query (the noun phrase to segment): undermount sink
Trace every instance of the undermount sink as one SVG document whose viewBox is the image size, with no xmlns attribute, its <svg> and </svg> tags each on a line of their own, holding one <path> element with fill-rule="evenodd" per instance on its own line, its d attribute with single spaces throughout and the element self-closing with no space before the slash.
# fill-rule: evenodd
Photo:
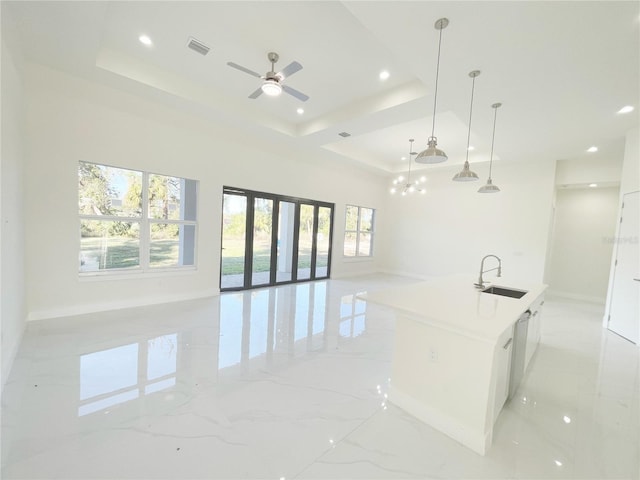
<svg viewBox="0 0 640 480">
<path fill-rule="evenodd" d="M 481 291 L 484 293 L 486 293 L 503 296 L 519 299 L 529 292 L 526 291 L 518 290 L 495 286 L 492 286 Z"/>
</svg>

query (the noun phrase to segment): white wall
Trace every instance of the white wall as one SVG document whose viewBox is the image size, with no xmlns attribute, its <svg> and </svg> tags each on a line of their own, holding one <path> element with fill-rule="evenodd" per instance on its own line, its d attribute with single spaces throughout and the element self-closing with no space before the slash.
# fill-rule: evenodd
<svg viewBox="0 0 640 480">
<path fill-rule="evenodd" d="M 588 159 L 580 158 L 569 160 L 558 160 L 556 168 L 556 185 L 587 185 L 591 183 L 608 184 L 618 184 L 621 178 L 623 162 L 623 158 L 601 159 Z"/>
<path fill-rule="evenodd" d="M 495 194 L 480 194 L 476 192 L 486 179 L 488 164 L 471 165 L 481 178 L 479 182 L 457 183 L 450 179 L 461 167 L 441 168 L 427 174 L 427 195 L 399 197 L 389 195 L 387 215 L 394 220 L 389 230 L 388 244 L 392 246 L 385 266 L 388 271 L 426 277 L 458 273 L 477 273 L 483 256 L 490 253 L 498 255 L 502 259 L 503 275 L 525 281 L 542 281 L 548 240 L 555 167 L 553 161 L 542 161 L 534 164 L 518 162 L 494 164 L 493 181 L 502 191 Z"/>
<path fill-rule="evenodd" d="M 610 264 L 617 218 L 619 187 L 607 188 L 577 188 L 557 189 L 556 198 L 554 236 L 551 248 L 551 258 L 548 279 L 550 292 L 567 297 L 600 303 L 605 302 L 608 285 Z"/>
<path fill-rule="evenodd" d="M 621 195 L 640 190 L 640 132 L 637 128 L 628 132 L 626 136 L 624 161 L 623 161 L 620 191 Z"/>
<path fill-rule="evenodd" d="M 2 388 L 7 379 L 24 331 L 26 311 L 25 304 L 25 274 L 23 178 L 23 94 L 19 65 L 9 47 L 10 41 L 6 40 L 9 34 L 3 13 L 1 64 L 1 119 L 0 212 L 0 314 L 2 361 L 1 381 Z"/>
<path fill-rule="evenodd" d="M 26 125 L 28 137 L 26 177 L 28 307 L 30 320 L 216 294 L 219 288 L 220 235 L 223 185 L 227 185 L 336 203 L 335 214 L 332 271 L 333 277 L 377 271 L 377 259 L 352 263 L 342 257 L 345 203 L 377 208 L 379 224 L 385 217 L 384 206 L 379 203 L 380 193 L 386 186 L 380 178 L 336 161 L 314 158 L 291 148 L 291 140 L 283 136 L 281 144 L 263 144 L 254 138 L 247 139 L 239 132 L 150 101 L 39 66 L 29 65 L 26 74 Z M 198 247 L 198 271 L 179 275 L 133 275 L 116 279 L 79 279 L 77 269 L 79 242 L 77 210 L 77 165 L 80 160 L 144 170 L 200 180 Z"/>
</svg>

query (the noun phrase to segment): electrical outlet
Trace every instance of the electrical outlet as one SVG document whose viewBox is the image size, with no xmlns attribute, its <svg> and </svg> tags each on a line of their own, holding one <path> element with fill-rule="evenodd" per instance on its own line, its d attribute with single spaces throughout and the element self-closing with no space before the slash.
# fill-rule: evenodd
<svg viewBox="0 0 640 480">
<path fill-rule="evenodd" d="M 437 362 L 438 360 L 438 355 L 437 351 L 433 348 L 431 348 L 430 351 L 430 360 L 433 362 Z"/>
</svg>

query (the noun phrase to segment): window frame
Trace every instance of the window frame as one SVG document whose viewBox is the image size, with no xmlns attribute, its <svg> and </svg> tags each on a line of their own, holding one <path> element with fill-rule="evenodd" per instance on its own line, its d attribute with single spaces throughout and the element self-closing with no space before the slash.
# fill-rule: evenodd
<svg viewBox="0 0 640 480">
<path fill-rule="evenodd" d="M 150 274 L 165 272 L 182 272 L 192 270 L 197 270 L 198 252 L 198 235 L 199 189 L 200 181 L 184 177 L 117 166 L 80 160 L 78 164 L 84 163 L 97 166 L 128 171 L 141 174 L 141 211 L 140 216 L 104 215 L 95 215 L 78 213 L 79 227 L 82 221 L 139 223 L 139 262 L 138 266 L 126 268 L 127 267 L 97 270 L 81 271 L 78 263 L 78 276 L 83 277 L 93 277 Z M 176 178 L 195 182 L 196 194 L 195 192 L 196 211 L 195 220 L 158 219 L 150 217 L 149 198 L 150 175 Z M 151 226 L 153 224 L 175 224 L 183 226 L 192 225 L 194 228 L 193 265 L 187 265 L 151 266 Z M 82 237 L 81 230 L 79 230 L 78 242 L 78 252 L 82 254 Z M 77 202 L 81 201 L 79 188 L 77 194 Z"/>
<path fill-rule="evenodd" d="M 374 256 L 374 247 L 375 225 L 376 210 L 374 208 L 349 204 L 345 205 L 345 225 L 343 243 L 343 258 L 370 258 Z M 347 255 L 345 251 L 347 234 L 356 234 L 355 255 Z M 357 209 L 356 230 L 347 229 L 347 216 L 349 207 Z M 362 230 L 362 209 L 371 210 L 371 231 Z M 360 253 L 360 242 L 362 234 L 368 234 L 370 238 L 370 242 L 369 253 L 365 255 Z"/>
</svg>

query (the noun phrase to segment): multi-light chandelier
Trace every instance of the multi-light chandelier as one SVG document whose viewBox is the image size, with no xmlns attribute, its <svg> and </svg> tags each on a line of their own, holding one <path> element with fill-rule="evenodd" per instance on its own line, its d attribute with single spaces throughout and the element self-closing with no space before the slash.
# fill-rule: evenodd
<svg viewBox="0 0 640 480">
<path fill-rule="evenodd" d="M 391 194 L 399 193 L 403 196 L 414 193 L 419 193 L 423 194 L 426 193 L 426 189 L 420 185 L 427 181 L 424 176 L 414 181 L 411 180 L 411 176 L 412 156 L 418 153 L 413 151 L 413 145 L 414 139 L 409 139 L 410 144 L 409 149 L 409 167 L 406 179 L 402 174 L 393 180 L 393 185 L 390 191 Z"/>
</svg>

